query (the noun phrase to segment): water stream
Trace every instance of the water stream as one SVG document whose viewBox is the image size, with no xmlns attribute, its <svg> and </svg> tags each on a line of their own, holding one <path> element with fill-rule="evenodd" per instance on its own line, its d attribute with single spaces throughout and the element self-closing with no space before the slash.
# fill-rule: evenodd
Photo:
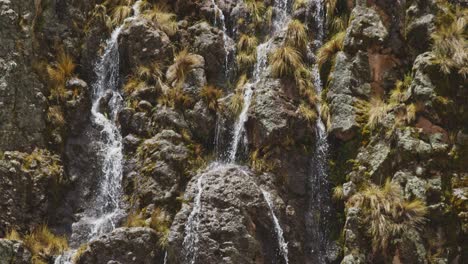
<svg viewBox="0 0 468 264">
<path fill-rule="evenodd" d="M 276 12 L 275 16 L 273 18 L 273 27 L 271 31 L 271 37 L 265 42 L 259 45 L 256 50 L 257 56 L 257 61 L 254 67 L 254 70 L 252 78 L 244 87 L 243 102 L 243 106 L 238 118 L 234 126 L 233 138 L 231 144 L 228 154 L 228 162 L 235 163 L 238 154 L 239 146 L 242 141 L 242 137 L 246 143 L 245 124 L 248 118 L 248 110 L 249 110 L 254 92 L 253 88 L 257 85 L 261 78 L 262 74 L 265 74 L 268 63 L 268 54 L 271 50 L 273 46 L 273 39 L 276 34 L 277 33 L 285 28 L 290 19 L 288 11 L 289 3 L 290 0 L 275 0 L 274 5 Z"/>
<path fill-rule="evenodd" d="M 272 215 L 273 222 L 275 227 L 275 231 L 280 252 L 281 256 L 283 257 L 286 264 L 290 263 L 289 262 L 288 257 L 288 245 L 285 240 L 283 235 L 283 231 L 279 223 L 279 221 L 275 214 L 273 207 L 273 203 L 271 199 L 270 194 L 262 189 L 261 190 L 264 198 L 267 203 L 269 208 Z"/>
<path fill-rule="evenodd" d="M 126 21 L 130 20 L 139 15 L 140 11 L 141 0 L 139 0 L 132 6 L 133 12 L 133 16 L 125 20 L 123 24 L 115 28 L 107 42 L 105 51 L 95 67 L 95 72 L 98 80 L 92 85 L 93 90 L 91 114 L 91 118 L 94 125 L 100 129 L 100 137 L 95 140 L 99 143 L 100 148 L 98 153 L 101 159 L 101 176 L 99 186 L 95 195 L 95 200 L 91 202 L 90 206 L 82 213 L 80 220 L 72 225 L 72 232 L 71 239 L 72 247 L 77 247 L 82 243 L 90 241 L 105 233 L 109 232 L 116 228 L 117 222 L 121 220 L 125 215 L 125 211 L 121 204 L 122 190 L 121 184 L 123 169 L 123 159 L 122 138 L 117 121 L 117 115 L 123 106 L 123 99 L 119 91 L 120 85 L 120 78 L 119 73 L 120 67 L 118 47 L 118 38 Z M 71 259 L 75 250 L 73 249 L 56 258 L 55 264 L 66 264 L 71 263 Z M 103 99 L 105 102 L 106 107 L 103 107 Z"/>
<path fill-rule="evenodd" d="M 196 255 L 198 248 L 197 243 L 199 239 L 198 233 L 200 221 L 199 220 L 201 208 L 201 200 L 203 188 L 203 175 L 198 178 L 197 183 L 197 194 L 194 200 L 193 208 L 188 218 L 187 223 L 185 230 L 185 235 L 183 245 L 186 250 L 186 257 L 188 261 L 189 259 L 191 264 L 194 264 L 196 260 L 197 254 Z"/>
<path fill-rule="evenodd" d="M 328 151 L 329 147 L 327 139 L 327 133 L 326 128 L 322 120 L 318 118 L 315 125 L 316 137 L 309 181 L 309 192 L 310 196 L 306 222 L 310 252 L 309 260 L 313 263 L 326 263 L 325 257 L 328 244 L 328 219 L 331 208 L 330 193 L 330 186 L 328 180 Z M 314 12 L 312 14 L 315 26 L 315 32 L 314 48 L 315 50 L 323 44 L 324 32 L 324 5 L 323 0 L 312 0 L 315 6 Z M 313 80 L 317 95 L 320 95 L 322 91 L 322 84 L 320 78 L 318 65 L 314 64 L 312 70 Z M 316 105 L 319 118 L 320 116 L 320 101 Z"/>
</svg>

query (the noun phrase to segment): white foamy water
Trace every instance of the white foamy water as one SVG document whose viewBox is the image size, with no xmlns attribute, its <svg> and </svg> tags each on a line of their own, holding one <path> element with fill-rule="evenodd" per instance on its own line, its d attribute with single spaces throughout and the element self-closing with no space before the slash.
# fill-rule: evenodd
<svg viewBox="0 0 468 264">
<path fill-rule="evenodd" d="M 187 223 L 185 230 L 185 235 L 183 245 L 186 251 L 186 259 L 190 261 L 191 264 L 195 263 L 197 255 L 198 247 L 197 243 L 199 239 L 198 233 L 200 221 L 201 201 L 202 194 L 203 190 L 203 174 L 197 179 L 197 194 L 194 200 L 193 208 L 188 218 Z"/>
<path fill-rule="evenodd" d="M 254 67 L 253 77 L 251 81 L 244 86 L 244 95 L 243 93 L 244 101 L 243 106 L 240 114 L 234 126 L 233 139 L 228 154 L 228 162 L 233 163 L 235 162 L 241 140 L 244 136 L 244 142 L 248 143 L 245 134 L 245 123 L 248 119 L 248 110 L 249 110 L 254 92 L 253 87 L 257 85 L 261 76 L 267 68 L 268 64 L 268 54 L 271 50 L 273 45 L 273 38 L 278 32 L 286 27 L 290 19 L 288 12 L 289 0 L 275 0 L 274 7 L 276 13 L 273 19 L 273 27 L 271 33 L 271 38 L 257 47 L 257 61 Z"/>
<path fill-rule="evenodd" d="M 96 139 L 100 147 L 98 155 L 101 159 L 101 171 L 98 190 L 95 195 L 95 200 L 91 202 L 89 208 L 86 208 L 79 221 L 72 225 L 72 233 L 71 240 L 73 244 L 77 246 L 82 243 L 90 241 L 105 233 L 109 232 L 116 228 L 117 222 L 123 218 L 125 214 L 125 210 L 121 205 L 122 189 L 121 184 L 123 169 L 123 164 L 122 137 L 117 122 L 117 115 L 123 106 L 123 99 L 119 91 L 119 71 L 120 67 L 118 47 L 118 39 L 125 22 L 140 14 L 140 8 L 142 1 L 138 0 L 132 7 L 134 16 L 126 19 L 123 24 L 114 29 L 110 37 L 107 41 L 104 53 L 96 65 L 95 70 L 97 80 L 92 86 L 93 90 L 92 107 L 91 111 L 92 121 L 100 130 L 100 137 Z M 70 264 L 75 250 L 71 250 L 56 258 L 55 264 Z M 103 104 L 106 105 L 106 110 L 101 109 Z M 109 100 L 103 103 L 102 100 Z"/>
<path fill-rule="evenodd" d="M 277 218 L 273 208 L 273 203 L 270 196 L 270 193 L 261 189 L 263 195 L 265 200 L 266 201 L 272 215 L 275 231 L 280 252 L 279 252 L 284 259 L 285 263 L 287 264 L 289 263 L 288 256 L 288 245 L 284 238 L 283 233 L 283 231 L 280 225 L 278 218 Z"/>
<path fill-rule="evenodd" d="M 225 77 L 228 78 L 230 70 L 229 63 L 230 49 L 229 51 L 228 44 L 229 38 L 227 34 L 227 31 L 225 17 L 223 12 L 218 6 L 215 0 L 211 0 L 214 7 L 215 13 L 215 18 L 214 25 L 216 26 L 220 26 L 223 33 L 223 42 L 225 54 Z"/>
<path fill-rule="evenodd" d="M 316 107 L 319 116 L 315 125 L 316 137 L 312 162 L 311 166 L 312 168 L 309 180 L 310 187 L 309 194 L 310 195 L 306 223 L 309 236 L 310 258 L 311 263 L 326 263 L 325 255 L 328 244 L 327 223 L 328 216 L 331 209 L 330 204 L 330 195 L 328 177 L 328 153 L 329 145 L 327 139 L 327 132 L 324 124 L 320 117 L 320 102 L 317 102 Z M 315 24 L 315 36 L 314 45 L 316 49 L 323 45 L 324 31 L 324 5 L 323 0 L 312 0 L 315 6 L 314 13 L 312 14 Z M 320 95 L 322 91 L 322 85 L 319 72 L 318 65 L 314 64 L 312 70 L 312 76 L 317 95 Z"/>
</svg>

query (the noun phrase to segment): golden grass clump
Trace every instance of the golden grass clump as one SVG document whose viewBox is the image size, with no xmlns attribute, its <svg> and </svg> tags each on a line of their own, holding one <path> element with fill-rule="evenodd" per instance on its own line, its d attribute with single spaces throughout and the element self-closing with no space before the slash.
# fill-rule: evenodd
<svg viewBox="0 0 468 264">
<path fill-rule="evenodd" d="M 154 6 L 153 8 L 144 12 L 143 11 L 143 16 L 150 20 L 151 20 L 155 23 L 158 28 L 164 32 L 169 36 L 173 36 L 177 33 L 178 27 L 176 18 L 178 17 L 175 14 L 168 12 L 163 8 L 159 6 Z"/>
<path fill-rule="evenodd" d="M 130 16 L 132 12 L 132 8 L 130 6 L 126 5 L 118 5 L 112 9 L 112 16 L 111 14 L 112 20 L 112 24 L 115 26 L 122 24 L 124 20 Z"/>
<path fill-rule="evenodd" d="M 72 257 L 72 259 L 73 263 L 77 263 L 80 259 L 83 254 L 88 248 L 88 244 L 86 243 L 81 245 L 80 246 L 77 250 Z"/>
<path fill-rule="evenodd" d="M 57 127 L 62 127 L 64 126 L 66 122 L 65 120 L 63 111 L 62 111 L 60 106 L 52 106 L 48 108 L 47 116 L 47 120 L 53 125 Z"/>
<path fill-rule="evenodd" d="M 146 226 L 145 218 L 144 217 L 143 212 L 133 212 L 128 215 L 124 224 L 125 227 L 142 227 Z"/>
<path fill-rule="evenodd" d="M 363 220 L 368 226 L 368 234 L 372 240 L 372 246 L 374 253 L 380 251 L 384 252 L 384 254 L 388 253 L 389 246 L 389 242 L 396 241 L 406 232 L 411 229 L 420 230 L 425 222 L 425 216 L 427 213 L 427 207 L 421 200 L 406 201 L 403 196 L 401 188 L 398 184 L 387 180 L 382 188 L 373 184 L 368 186 L 363 190 L 352 196 L 347 203 L 347 207 L 357 207 L 362 210 Z"/>
<path fill-rule="evenodd" d="M 59 101 L 64 99 L 66 91 L 65 86 L 68 79 L 73 76 L 76 65 L 74 62 L 72 57 L 67 53 L 62 50 L 59 54 L 55 63 L 46 67 L 51 86 L 50 91 L 50 98 Z"/>
<path fill-rule="evenodd" d="M 244 0 L 248 10 L 249 10 L 250 18 L 254 24 L 256 26 L 263 22 L 263 18 L 266 10 L 265 5 L 263 1 L 253 0 Z"/>
<path fill-rule="evenodd" d="M 307 35 L 307 30 L 305 25 L 300 21 L 296 19 L 293 19 L 288 25 L 286 33 L 286 45 L 289 46 L 296 48 L 297 50 L 304 51 L 306 50 L 308 40 Z"/>
<path fill-rule="evenodd" d="M 163 249 L 167 248 L 168 244 L 169 235 L 170 231 L 170 227 L 171 223 L 169 214 L 164 210 L 158 207 L 152 212 L 151 216 L 150 227 L 155 230 L 158 234 L 159 236 L 158 245 Z"/>
<path fill-rule="evenodd" d="M 411 84 L 412 80 L 412 78 L 411 74 L 406 74 L 403 80 L 398 80 L 395 85 L 395 88 L 390 92 L 390 96 L 389 101 L 391 105 L 397 105 L 401 103 L 403 103 L 404 97 L 405 99 L 405 94 L 407 90 Z"/>
<path fill-rule="evenodd" d="M 435 61 L 444 73 L 448 74 L 455 71 L 464 77 L 468 74 L 468 47 L 466 39 L 467 37 L 467 31 L 466 29 L 468 17 L 468 9 L 457 6 L 455 7 L 449 3 L 444 3 L 442 12 L 437 17 L 437 26 L 435 31 L 432 35 L 433 44 L 432 45 L 432 50 L 435 56 Z"/>
<path fill-rule="evenodd" d="M 304 102 L 302 102 L 299 106 L 297 112 L 298 110 L 299 115 L 306 120 L 311 123 L 315 123 L 318 117 L 317 111 L 308 104 Z"/>
<path fill-rule="evenodd" d="M 250 36 L 242 33 L 237 44 L 237 48 L 238 52 L 236 56 L 237 65 L 240 70 L 244 72 L 246 71 L 255 65 L 257 59 L 256 48 L 258 44 L 258 39 L 254 36 Z"/>
<path fill-rule="evenodd" d="M 391 107 L 381 99 L 377 97 L 373 97 L 369 102 L 360 100 L 355 105 L 356 110 L 357 114 L 357 119 L 358 123 L 363 124 L 371 130 L 376 129 L 378 124 L 380 124 L 383 120 L 390 108 Z"/>
<path fill-rule="evenodd" d="M 209 110 L 215 111 L 215 112 L 219 110 L 221 106 L 218 101 L 222 96 L 223 94 L 222 90 L 219 89 L 212 85 L 205 85 L 200 91 L 200 96 L 201 98 L 208 107 Z"/>
<path fill-rule="evenodd" d="M 305 8 L 306 6 L 306 0 L 295 0 L 293 6 L 293 10 L 297 10 L 301 8 Z"/>
<path fill-rule="evenodd" d="M 21 241 L 21 236 L 15 229 L 11 229 L 5 236 L 4 239 L 10 240 Z"/>
<path fill-rule="evenodd" d="M 303 66 L 302 60 L 300 52 L 296 49 L 292 47 L 288 46 L 283 46 L 285 47 L 280 47 L 275 50 L 271 55 L 269 59 L 270 61 L 271 70 L 273 77 L 277 78 L 290 77 L 294 77 L 295 72 Z"/>
<path fill-rule="evenodd" d="M 193 99 L 188 95 L 179 87 L 175 87 L 168 90 L 163 96 L 158 99 L 159 104 L 164 106 L 182 110 L 182 109 L 189 108 L 194 104 Z"/>
<path fill-rule="evenodd" d="M 331 63 L 335 57 L 335 56 L 338 52 L 343 50 L 343 44 L 346 33 L 347 32 L 343 31 L 336 34 L 327 42 L 321 47 L 319 49 L 317 53 L 317 63 L 319 67 L 320 68 L 328 62 Z"/>
<path fill-rule="evenodd" d="M 23 240 L 25 247 L 29 249 L 33 256 L 38 256 L 40 260 L 44 256 L 51 256 L 58 255 L 62 253 L 68 249 L 68 243 L 66 238 L 62 236 L 58 236 L 52 233 L 46 225 L 41 225 L 33 231 L 25 236 L 24 236 Z"/>
<path fill-rule="evenodd" d="M 202 65 L 203 61 L 200 56 L 190 53 L 186 47 L 176 55 L 174 59 L 174 64 L 170 66 L 167 72 L 167 79 L 168 83 L 173 84 L 174 87 L 182 85 L 185 80 L 187 74 L 192 70 Z"/>
</svg>

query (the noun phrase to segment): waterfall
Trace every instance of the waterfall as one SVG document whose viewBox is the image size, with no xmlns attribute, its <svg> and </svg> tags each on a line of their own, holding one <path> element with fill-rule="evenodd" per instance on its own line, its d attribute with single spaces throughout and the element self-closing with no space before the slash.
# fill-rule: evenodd
<svg viewBox="0 0 468 264">
<path fill-rule="evenodd" d="M 275 231 L 278 242 L 280 253 L 284 259 L 286 264 L 288 264 L 288 248 L 283 235 L 283 231 L 279 223 L 279 221 L 275 214 L 273 207 L 273 204 L 271 200 L 270 193 L 267 192 L 262 189 L 261 190 L 265 200 L 266 201 L 271 213 L 275 228 Z"/>
<path fill-rule="evenodd" d="M 271 33 L 271 37 L 264 43 L 258 46 L 256 51 L 257 55 L 257 61 L 255 65 L 252 80 L 244 86 L 244 92 L 243 96 L 244 100 L 243 106 L 238 118 L 234 126 L 233 139 L 228 154 L 228 160 L 231 164 L 235 162 L 242 136 L 245 137 L 245 123 L 248 118 L 248 111 L 250 107 L 253 94 L 253 87 L 258 84 L 268 65 L 268 51 L 270 51 L 273 45 L 273 36 L 281 30 L 283 30 L 290 18 L 288 12 L 289 0 L 275 0 L 274 5 L 274 9 L 276 10 L 276 14 L 273 19 L 273 27 Z"/>
<path fill-rule="evenodd" d="M 198 191 L 194 201 L 194 205 L 192 210 L 188 218 L 187 223 L 185 230 L 185 235 L 183 245 L 186 251 L 186 255 L 187 259 L 190 259 L 190 264 L 194 264 L 196 260 L 197 244 L 199 238 L 198 237 L 199 223 L 200 225 L 199 217 L 201 209 L 201 200 L 203 188 L 202 183 L 203 179 L 203 175 L 198 178 L 197 183 L 197 189 Z"/>
<path fill-rule="evenodd" d="M 129 21 L 140 14 L 140 6 L 143 0 L 139 0 L 132 6 L 133 12 L 133 16 L 125 20 L 123 24 L 114 29 L 110 37 L 107 41 L 104 53 L 98 62 L 95 66 L 95 72 L 98 80 L 92 85 L 93 90 L 91 114 L 93 124 L 101 129 L 99 138 L 97 138 L 100 148 L 98 153 L 102 160 L 101 167 L 101 178 L 94 200 L 89 208 L 86 208 L 80 220 L 72 225 L 72 242 L 78 245 L 81 243 L 94 239 L 105 233 L 109 232 L 116 228 L 117 222 L 123 218 L 125 214 L 125 210 L 121 205 L 122 190 L 121 183 L 123 171 L 123 151 L 122 138 L 117 121 L 117 116 L 123 105 L 123 99 L 119 91 L 120 85 L 120 78 L 119 73 L 120 67 L 118 45 L 118 38 L 126 21 Z M 73 249 L 57 257 L 55 261 L 56 264 L 69 264 L 75 251 Z M 103 101 L 106 101 L 107 109 L 102 109 Z"/>
<path fill-rule="evenodd" d="M 220 26 L 223 33 L 223 42 L 225 53 L 225 78 L 229 78 L 230 67 L 229 66 L 229 60 L 230 52 L 227 46 L 228 38 L 225 17 L 223 12 L 217 5 L 215 0 L 212 0 L 212 2 L 215 12 L 214 26 Z M 218 21 L 218 17 L 219 19 L 219 24 Z"/>
<path fill-rule="evenodd" d="M 306 222 L 309 240 L 310 253 L 311 263 L 326 263 L 325 255 L 328 244 L 328 216 L 330 212 L 330 188 L 328 180 L 328 145 L 326 128 L 322 120 L 318 118 L 315 125 L 316 137 L 309 181 L 310 188 L 309 193 L 310 194 L 307 218 Z M 324 30 L 324 5 L 323 0 L 312 0 L 315 5 L 313 16 L 315 24 L 315 34 L 316 38 L 314 42 L 315 50 L 323 44 Z M 318 95 L 322 92 L 322 85 L 319 73 L 318 64 L 313 64 L 312 73 L 315 88 Z M 315 105 L 320 117 L 320 101 Z"/>
</svg>

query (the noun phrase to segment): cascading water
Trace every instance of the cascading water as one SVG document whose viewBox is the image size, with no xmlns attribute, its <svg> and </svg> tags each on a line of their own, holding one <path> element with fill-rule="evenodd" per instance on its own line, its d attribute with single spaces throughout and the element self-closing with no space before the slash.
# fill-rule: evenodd
<svg viewBox="0 0 468 264">
<path fill-rule="evenodd" d="M 257 47 L 257 61 L 255 65 L 252 80 L 244 86 L 243 102 L 243 106 L 238 118 L 234 126 L 233 139 L 228 154 L 228 160 L 231 164 L 235 162 L 241 140 L 245 135 L 245 123 L 248 118 L 248 111 L 250 107 L 253 94 L 254 93 L 253 88 L 259 81 L 264 73 L 267 67 L 268 53 L 270 51 L 273 44 L 273 38 L 270 38 L 267 42 L 263 43 Z M 289 4 L 289 0 L 275 0 L 274 5 L 274 9 L 276 10 L 276 14 L 273 19 L 273 28 L 271 32 L 272 37 L 280 30 L 284 29 L 290 19 L 288 12 Z"/>
<path fill-rule="evenodd" d="M 213 8 L 214 6 L 215 14 L 214 25 L 216 26 L 220 26 L 223 33 L 223 42 L 225 53 L 225 78 L 229 78 L 230 69 L 229 64 L 230 51 L 227 45 L 228 41 L 228 38 L 225 17 L 223 11 L 220 9 L 216 3 L 216 0 L 212 0 Z"/>
<path fill-rule="evenodd" d="M 286 264 L 290 263 L 289 262 L 288 257 L 288 245 L 285 240 L 283 235 L 283 231 L 279 223 L 279 221 L 274 212 L 273 205 L 270 195 L 271 194 L 267 192 L 262 189 L 261 190 L 265 200 L 267 203 L 271 213 L 275 227 L 275 232 L 277 237 L 280 253 L 282 257 L 283 257 Z"/>
<path fill-rule="evenodd" d="M 123 28 L 125 22 L 132 19 L 140 14 L 140 6 L 143 0 L 139 0 L 132 5 L 133 12 L 133 16 L 125 20 L 123 24 L 115 28 L 107 42 L 105 51 L 95 68 L 97 80 L 92 86 L 93 90 L 92 106 L 91 110 L 92 122 L 101 129 L 100 137 L 96 139 L 100 144 L 99 156 L 101 157 L 101 174 L 100 185 L 95 195 L 95 199 L 88 208 L 86 208 L 80 220 L 72 225 L 73 232 L 71 238 L 72 246 L 77 246 L 82 243 L 93 239 L 103 234 L 111 231 L 115 228 L 118 221 L 124 217 L 125 213 L 124 209 L 121 204 L 122 191 L 121 184 L 123 169 L 123 162 L 122 139 L 117 121 L 117 115 L 122 108 L 123 104 L 123 99 L 119 91 L 120 86 L 119 73 L 120 66 L 119 61 L 118 42 L 118 38 Z M 71 250 L 56 258 L 55 264 L 66 264 L 70 263 L 75 250 Z M 106 110 L 102 109 L 103 100 L 106 100 Z"/>
<path fill-rule="evenodd" d="M 196 260 L 197 245 L 198 239 L 199 220 L 199 216 L 201 209 L 201 200 L 203 188 L 203 175 L 198 178 L 197 183 L 197 189 L 198 191 L 194 201 L 194 205 L 191 213 L 188 218 L 187 225 L 185 229 L 185 235 L 183 245 L 186 250 L 186 257 L 188 261 L 189 259 L 191 264 L 194 264 Z"/>
<path fill-rule="evenodd" d="M 315 126 L 316 136 L 313 159 L 311 166 L 311 172 L 309 182 L 310 188 L 309 192 L 310 194 L 307 218 L 306 222 L 309 240 L 310 254 L 309 259 L 311 263 L 326 263 L 325 255 L 328 244 L 328 219 L 331 208 L 330 193 L 330 188 L 328 180 L 328 145 L 326 128 L 321 118 L 318 118 Z M 315 27 L 315 36 L 314 46 L 315 50 L 323 44 L 324 30 L 324 5 L 323 0 L 312 0 L 315 5 L 313 16 Z M 322 85 L 319 73 L 318 65 L 314 64 L 312 70 L 312 75 L 314 79 L 314 85 L 318 96 L 322 91 Z M 316 105 L 317 111 L 320 117 L 320 101 Z"/>
</svg>

